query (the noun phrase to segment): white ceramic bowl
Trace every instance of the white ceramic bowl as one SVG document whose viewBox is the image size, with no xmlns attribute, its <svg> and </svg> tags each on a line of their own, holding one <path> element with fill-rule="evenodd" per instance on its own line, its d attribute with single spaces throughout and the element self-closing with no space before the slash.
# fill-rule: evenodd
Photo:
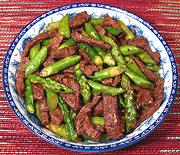
<svg viewBox="0 0 180 155">
<path fill-rule="evenodd" d="M 11 107 L 17 116 L 24 125 L 33 132 L 40 137 L 49 142 L 58 146 L 72 150 L 88 152 L 99 152 L 115 150 L 126 147 L 135 143 L 139 141 L 152 132 L 162 121 L 167 114 L 169 110 L 173 103 L 175 97 L 177 84 L 177 71 L 175 61 L 173 55 L 163 37 L 150 25 L 142 19 L 133 14 L 121 9 L 114 7 L 106 5 L 98 4 L 85 3 L 81 4 L 74 4 L 61 7 L 52 10 L 42 15 L 34 20 L 23 29 L 17 36 L 12 43 L 6 55 L 3 66 L 3 84 L 7 99 L 9 102 Z M 27 41 L 43 31 L 48 23 L 59 20 L 62 16 L 69 13 L 71 17 L 78 13 L 83 11 L 86 11 L 94 17 L 98 17 L 104 14 L 108 14 L 112 17 L 120 19 L 126 23 L 131 29 L 135 30 L 137 36 L 143 36 L 148 39 L 150 47 L 155 51 L 159 51 L 161 56 L 161 64 L 162 68 L 160 71 L 161 76 L 165 79 L 164 90 L 164 101 L 160 107 L 150 118 L 146 120 L 137 128 L 132 133 L 127 135 L 122 139 L 114 141 L 109 141 L 105 143 L 86 142 L 78 143 L 70 142 L 65 139 L 61 138 L 48 130 L 42 126 L 38 119 L 33 115 L 28 114 L 25 108 L 24 100 L 21 100 L 17 94 L 15 83 L 16 79 L 16 73 L 18 68 L 20 64 L 20 57 L 22 53 L 24 47 Z"/>
</svg>

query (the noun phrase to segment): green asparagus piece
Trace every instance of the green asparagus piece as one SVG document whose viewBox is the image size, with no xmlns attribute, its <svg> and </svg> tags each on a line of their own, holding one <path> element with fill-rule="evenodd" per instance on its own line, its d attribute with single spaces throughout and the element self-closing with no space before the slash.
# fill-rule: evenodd
<svg viewBox="0 0 180 155">
<path fill-rule="evenodd" d="M 62 93 L 72 93 L 73 91 L 73 90 L 64 85 L 52 80 L 49 78 L 47 78 L 45 79 L 37 75 L 33 74 L 29 76 L 28 79 L 33 83 L 38 83 L 42 84 L 43 87 L 50 89 L 57 93 L 61 92 Z"/>
<path fill-rule="evenodd" d="M 93 116 L 95 117 L 91 117 L 91 120 L 93 124 L 98 125 L 102 125 L 100 126 L 104 127 L 104 117 L 103 117 Z"/>
<path fill-rule="evenodd" d="M 77 115 L 78 114 L 74 111 L 72 110 L 74 109 L 70 109 L 70 116 L 72 121 L 75 121 L 75 119 Z"/>
<path fill-rule="evenodd" d="M 103 36 L 101 37 L 103 41 L 111 45 L 112 46 L 117 46 L 117 45 L 112 38 L 111 38 L 107 36 Z"/>
<path fill-rule="evenodd" d="M 38 44 L 34 46 L 30 49 L 30 58 L 31 60 L 34 56 L 35 58 L 35 55 L 39 52 L 40 48 L 40 44 Z"/>
<path fill-rule="evenodd" d="M 148 64 L 146 65 L 147 69 L 148 69 L 154 72 L 159 71 L 160 67 L 161 66 L 150 64 Z"/>
<path fill-rule="evenodd" d="M 69 21 L 69 17 L 66 13 L 66 15 L 62 17 L 62 18 L 59 22 L 59 34 L 64 36 L 68 38 L 70 37 L 70 30 Z"/>
<path fill-rule="evenodd" d="M 130 94 L 126 94 L 124 95 L 125 101 L 124 99 L 125 107 L 125 116 L 126 128 L 126 132 L 127 134 L 130 130 L 131 129 L 135 127 L 137 120 L 136 118 L 137 114 L 135 107 L 135 103 L 134 100 L 133 95 L 131 92 Z"/>
<path fill-rule="evenodd" d="M 95 49 L 91 48 L 90 46 L 83 43 L 79 43 L 79 47 L 85 51 L 87 55 L 89 55 L 91 59 L 94 63 L 95 65 L 100 66 L 98 65 L 103 65 L 103 62 L 100 56 L 96 53 Z"/>
<path fill-rule="evenodd" d="M 26 108 L 29 113 L 33 114 L 35 111 L 33 99 L 33 94 L 31 82 L 27 79 L 26 78 L 25 85 L 26 83 L 25 97 Z"/>
<path fill-rule="evenodd" d="M 39 69 L 40 65 L 43 64 L 46 59 L 47 55 L 47 49 L 46 47 L 42 47 L 35 57 L 32 58 L 26 65 L 25 77 L 27 78 L 27 77 Z"/>
<path fill-rule="evenodd" d="M 40 121 L 40 110 L 39 109 L 40 103 L 37 101 L 35 104 L 35 114 Z"/>
<path fill-rule="evenodd" d="M 49 44 L 51 39 L 47 39 L 42 41 L 42 46 L 48 47 Z"/>
<path fill-rule="evenodd" d="M 65 126 L 67 138 L 73 141 L 77 139 L 77 132 L 76 134 L 75 129 L 72 119 L 70 117 L 70 113 L 68 109 L 68 107 L 64 101 L 62 99 L 60 95 L 59 97 L 59 105 L 62 111 L 64 122 L 66 123 Z"/>
<path fill-rule="evenodd" d="M 122 65 L 123 63 L 123 66 L 126 62 L 123 57 L 117 46 L 112 46 L 111 52 L 112 56 L 115 61 L 117 65 Z"/>
<path fill-rule="evenodd" d="M 119 35 L 122 31 L 123 30 L 111 27 L 104 27 L 105 29 L 106 31 L 107 29 L 107 33 L 108 32 L 115 36 Z"/>
<path fill-rule="evenodd" d="M 53 90 L 46 88 L 46 97 L 48 109 L 52 111 L 56 109 L 58 104 L 58 96 Z"/>
<path fill-rule="evenodd" d="M 91 18 L 90 23 L 93 25 L 97 25 L 101 24 L 104 20 L 105 19 L 99 18 Z"/>
<path fill-rule="evenodd" d="M 85 77 L 80 69 L 80 65 L 78 64 L 77 64 L 74 69 L 75 74 L 77 78 L 78 83 L 79 82 L 81 89 L 81 91 L 80 89 L 83 98 L 83 102 L 86 103 L 88 102 L 91 96 L 91 93 L 90 86 L 88 85 L 86 77 Z"/>
<path fill-rule="evenodd" d="M 93 80 L 88 80 L 88 84 L 92 87 L 94 93 L 98 93 L 109 94 L 114 96 L 118 94 L 123 93 L 125 90 L 120 87 L 119 88 L 106 85 L 101 84 L 97 82 L 91 81 Z"/>
<path fill-rule="evenodd" d="M 82 29 L 81 34 L 87 37 L 89 37 L 89 36 L 85 30 L 83 30 Z"/>
<path fill-rule="evenodd" d="M 85 30 L 90 37 L 97 40 L 101 40 L 101 39 L 98 33 L 94 27 L 89 23 L 85 23 Z"/>
<path fill-rule="evenodd" d="M 50 31 L 54 29 L 58 29 L 59 27 L 59 22 L 61 21 L 54 21 L 56 22 L 52 22 L 47 25 L 46 30 L 46 31 Z"/>
<path fill-rule="evenodd" d="M 129 30 L 129 28 L 120 20 L 118 20 L 119 23 L 122 29 L 127 35 L 125 37 L 126 41 L 127 40 L 135 38 L 135 35 L 131 32 L 133 31 Z"/>
<path fill-rule="evenodd" d="M 142 52 L 142 53 L 136 55 L 141 59 L 142 63 L 143 62 L 148 65 L 148 64 L 155 65 L 156 65 L 156 63 L 146 52 Z"/>
<path fill-rule="evenodd" d="M 58 72 L 70 67 L 74 65 L 80 61 L 81 57 L 82 56 L 76 55 L 72 55 L 74 56 L 70 56 L 60 60 L 42 69 L 40 73 L 40 76 L 45 77 L 49 76 L 50 75 L 58 73 Z"/>
<path fill-rule="evenodd" d="M 123 100 L 122 96 L 119 95 L 118 98 L 118 103 L 119 107 L 121 107 L 125 108 L 125 104 Z"/>
<path fill-rule="evenodd" d="M 133 46 L 129 45 L 123 45 L 119 47 L 119 49 L 123 55 L 127 56 L 130 55 L 138 54 L 144 52 L 144 50 L 138 47 Z"/>
<path fill-rule="evenodd" d="M 131 84 L 128 77 L 124 74 L 122 74 L 121 83 L 121 87 L 127 90 L 132 90 L 131 85 Z"/>
<path fill-rule="evenodd" d="M 144 75 L 144 74 L 138 66 L 135 61 L 131 58 L 129 58 L 128 63 L 126 65 L 128 68 L 132 70 L 136 73 L 140 75 L 146 79 L 147 79 L 146 75 Z"/>
<path fill-rule="evenodd" d="M 146 80 L 143 76 L 139 75 L 127 67 L 123 68 L 125 69 L 125 73 L 135 84 L 136 85 L 142 88 L 150 89 L 153 90 L 154 89 L 154 85 L 147 79 Z"/>
<path fill-rule="evenodd" d="M 110 52 L 108 52 L 108 53 L 103 50 L 102 48 L 98 47 L 94 47 L 96 51 L 98 54 L 99 55 L 100 55 L 103 60 L 103 63 L 107 64 L 109 66 L 114 66 L 115 64 L 115 62 Z"/>
<path fill-rule="evenodd" d="M 76 43 L 74 39 L 73 38 L 69 38 L 69 39 L 59 46 L 58 49 L 60 49 L 71 46 L 76 45 Z"/>
<path fill-rule="evenodd" d="M 95 72 L 93 76 L 90 77 L 94 79 L 94 80 L 98 80 L 99 81 L 103 79 L 113 77 L 118 76 L 123 72 L 123 68 L 122 68 L 119 66 L 115 66 L 113 67 L 109 67 L 96 72 Z"/>
<path fill-rule="evenodd" d="M 133 87 L 132 89 L 131 84 L 129 78 L 124 74 L 123 73 L 122 78 L 121 84 L 122 88 L 126 89 L 127 91 L 128 92 L 124 93 L 124 103 L 120 95 L 119 100 L 119 101 L 121 105 L 125 108 L 125 116 L 126 128 L 126 132 L 127 134 L 130 130 L 131 129 L 136 125 L 136 121 L 137 113 L 136 111 L 134 98 L 133 93 L 134 95 L 133 91 Z"/>
<path fill-rule="evenodd" d="M 46 126 L 49 130 L 58 135 L 64 138 L 68 138 L 67 135 L 66 131 L 66 127 L 65 124 L 58 125 L 54 124 L 52 122 L 47 125 Z"/>
</svg>

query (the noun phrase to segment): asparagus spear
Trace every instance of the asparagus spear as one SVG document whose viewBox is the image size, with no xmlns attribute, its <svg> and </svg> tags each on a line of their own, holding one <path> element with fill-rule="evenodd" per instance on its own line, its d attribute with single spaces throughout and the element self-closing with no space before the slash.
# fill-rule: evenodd
<svg viewBox="0 0 180 155">
<path fill-rule="evenodd" d="M 69 113 L 68 107 L 64 101 L 62 99 L 60 95 L 59 98 L 59 102 L 58 102 L 60 107 L 62 111 L 64 121 L 66 124 L 65 123 L 66 134 L 68 139 L 73 141 L 77 139 L 77 133 L 75 132 L 75 128 L 72 120 L 70 116 L 70 111 Z"/>
<path fill-rule="evenodd" d="M 60 93 L 58 92 L 67 93 L 72 93 L 73 91 L 73 90 L 64 85 L 50 79 L 51 78 L 47 78 L 45 79 L 40 77 L 40 76 L 33 74 L 29 76 L 28 79 L 33 83 L 38 83 L 42 84 L 43 87 L 53 90 L 55 92 Z"/>
</svg>

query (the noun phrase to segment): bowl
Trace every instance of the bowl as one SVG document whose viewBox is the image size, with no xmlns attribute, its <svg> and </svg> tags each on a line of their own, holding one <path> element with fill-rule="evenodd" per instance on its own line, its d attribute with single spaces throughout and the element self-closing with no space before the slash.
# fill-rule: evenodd
<svg viewBox="0 0 180 155">
<path fill-rule="evenodd" d="M 27 25 L 16 37 L 12 43 L 5 57 L 3 67 L 3 84 L 6 97 L 12 109 L 17 116 L 24 125 L 34 133 L 43 139 L 50 143 L 57 145 L 57 146 L 71 150 L 83 152 L 102 152 L 115 150 L 123 148 L 131 145 L 138 142 L 148 135 L 157 128 L 157 127 L 163 120 L 168 113 L 169 110 L 172 105 L 175 98 L 177 83 L 178 78 L 176 64 L 172 52 L 163 38 L 153 27 L 142 19 L 133 14 L 119 8 L 113 7 L 108 5 L 87 3 L 81 3 L 79 4 L 73 4 L 60 7 L 49 11 L 40 16 Z M 20 64 L 20 57 L 22 53 L 24 47 L 27 41 L 43 31 L 48 23 L 59 20 L 63 15 L 68 14 L 72 17 L 76 14 L 85 10 L 94 17 L 98 17 L 104 14 L 108 14 L 112 17 L 120 19 L 126 23 L 130 28 L 134 30 L 137 36 L 143 36 L 148 39 L 149 44 L 153 51 L 159 51 L 161 58 L 161 66 L 160 75 L 165 79 L 164 88 L 164 100 L 159 108 L 150 118 L 146 120 L 138 127 L 131 133 L 127 135 L 123 138 L 119 140 L 109 141 L 104 143 L 90 142 L 92 141 L 77 143 L 68 141 L 58 136 L 51 132 L 47 129 L 43 127 L 37 118 L 33 115 L 27 113 L 24 101 L 17 94 L 15 83 L 17 75 L 17 70 Z"/>
</svg>

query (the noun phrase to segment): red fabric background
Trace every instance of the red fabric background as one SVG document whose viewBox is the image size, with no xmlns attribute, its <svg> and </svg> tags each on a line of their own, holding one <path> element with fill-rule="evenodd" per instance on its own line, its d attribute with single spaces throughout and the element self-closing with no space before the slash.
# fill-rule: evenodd
<svg viewBox="0 0 180 155">
<path fill-rule="evenodd" d="M 129 11 L 141 17 L 151 24 L 156 29 L 161 33 L 168 43 L 175 57 L 177 65 L 178 71 L 180 71 L 180 0 L 150 0 L 152 1 L 144 0 L 118 0 L 120 1 L 112 0 L 89 0 L 88 2 L 100 3 L 112 5 Z M 64 155 L 69 154 L 73 155 L 80 154 L 88 154 L 86 153 L 79 153 L 59 148 L 46 142 L 31 132 L 23 125 L 21 123 L 12 111 L 4 95 L 2 84 L 2 80 L 0 80 L 0 155 L 11 154 L 41 154 L 58 155 L 62 154 Z M 33 0 L 0 0 L 0 71 L 2 74 L 2 67 L 3 59 L 13 39 L 24 26 L 41 14 L 51 9 L 64 5 L 74 3 L 87 2 L 83 0 L 75 1 L 77 0 L 68 0 L 70 1 L 62 0 Z M 169 114 L 162 124 L 149 136 L 137 144 L 124 149 L 111 152 L 101 153 L 105 155 L 112 154 L 122 154 L 126 155 L 131 154 L 165 154 L 180 154 L 180 90 L 178 87 L 177 96 L 173 106 L 171 109 Z M 2 76 L 0 73 L 0 79 Z M 180 86 L 179 82 L 177 86 Z"/>
</svg>

